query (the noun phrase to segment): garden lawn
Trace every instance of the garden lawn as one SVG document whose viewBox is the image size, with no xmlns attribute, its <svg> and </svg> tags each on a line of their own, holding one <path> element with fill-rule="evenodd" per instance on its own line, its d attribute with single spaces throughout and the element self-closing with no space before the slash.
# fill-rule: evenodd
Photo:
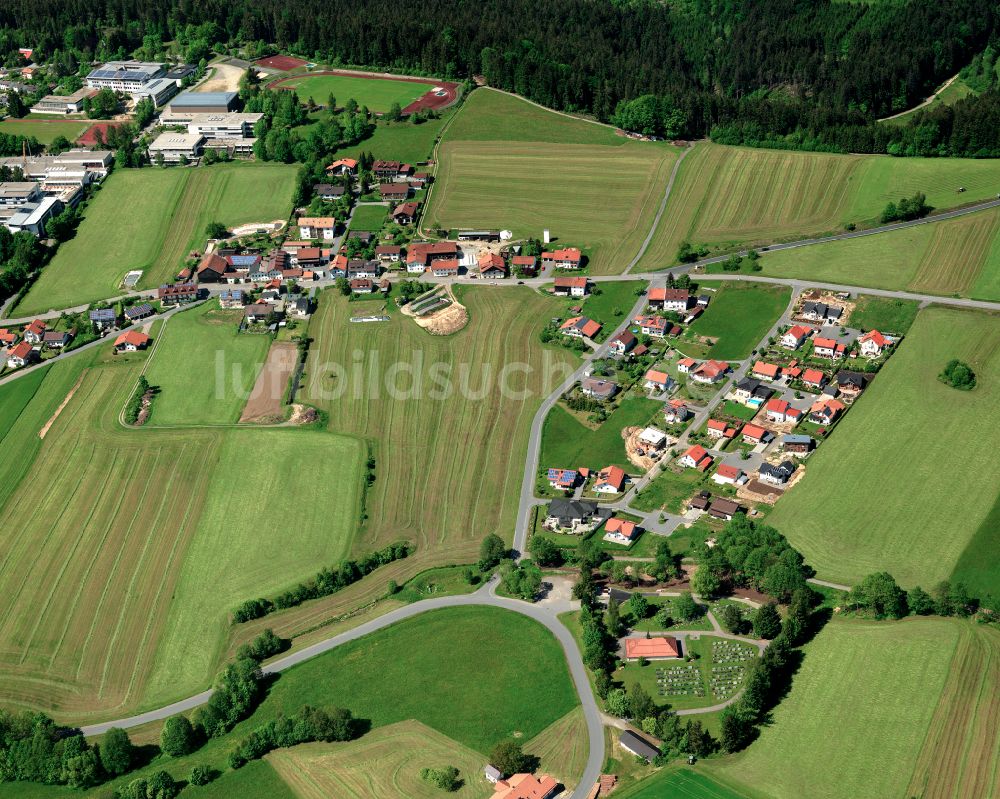
<svg viewBox="0 0 1000 799">
<path fill-rule="evenodd" d="M 280 80 L 274 88 L 295 89 L 301 101 L 305 102 L 311 97 L 317 104 L 326 106 L 330 94 L 334 96 L 338 107 L 344 107 L 347 101 L 353 98 L 360 106 L 367 106 L 372 112 L 388 112 L 395 102 L 402 109 L 433 88 L 436 84 L 431 79 L 424 83 L 334 75 L 306 75 Z"/>
<path fill-rule="evenodd" d="M 237 422 L 266 356 L 271 340 L 270 335 L 255 333 L 239 333 L 238 328 L 243 316 L 241 312 L 219 310 L 213 300 L 196 307 L 177 313 L 164 326 L 146 374 L 151 385 L 159 388 L 153 403 L 149 424 L 157 426 L 183 426 L 201 424 L 221 424 Z"/>
<path fill-rule="evenodd" d="M 29 117 L 19 119 L 9 118 L 0 122 L 0 132 L 10 135 L 20 135 L 37 138 L 38 142 L 46 146 L 52 143 L 55 138 L 62 136 L 72 143 L 87 130 L 92 124 L 91 120 L 73 119 L 41 119 Z"/>
<path fill-rule="evenodd" d="M 895 290 L 992 300 L 1000 300 L 1000 209 L 990 209 L 954 219 L 868 236 L 819 244 L 804 248 L 768 253 L 759 261 L 766 276 L 793 277 Z"/>
<path fill-rule="evenodd" d="M 818 799 L 852 799 L 859 796 L 953 796 L 984 797 L 997 796 L 996 771 L 1000 757 L 994 713 L 1000 701 L 995 690 L 1000 637 L 995 630 L 979 629 L 962 620 L 914 617 L 901 622 L 833 621 L 804 650 L 804 659 L 789 693 L 773 711 L 773 723 L 762 728 L 759 739 L 743 754 L 705 766 L 732 784 L 747 786 L 750 795 L 789 799 L 806 796 Z"/>
<path fill-rule="evenodd" d="M 541 237 L 542 229 L 550 229 L 555 247 L 574 245 L 584 248 L 592 274 L 621 273 L 638 250 L 651 225 L 671 169 L 680 151 L 666 144 L 637 142 L 615 136 L 611 129 L 558 115 L 522 100 L 488 90 L 477 90 L 470 96 L 445 133 L 440 149 L 440 164 L 424 220 L 429 228 L 496 228 L 512 230 L 515 237 Z"/>
<path fill-rule="evenodd" d="M 582 306 L 584 315 L 601 323 L 603 328 L 598 337 L 605 338 L 625 319 L 638 299 L 637 290 L 646 288 L 644 284 L 633 281 L 600 282 L 593 293 L 585 299 Z M 579 304 L 579 300 L 574 298 L 573 305 Z"/>
<path fill-rule="evenodd" d="M 645 426 L 662 407 L 661 403 L 636 394 L 623 397 L 618 406 L 595 431 L 580 422 L 560 404 L 555 405 L 545 419 L 542 435 L 541 468 L 564 468 L 577 469 L 582 466 L 598 470 L 610 465 L 619 465 L 628 472 L 637 472 L 638 468 L 630 463 L 626 456 L 622 430 L 631 426 Z"/>
<path fill-rule="evenodd" d="M 351 230 L 369 231 L 372 232 L 379 231 L 386 222 L 389 207 L 382 205 L 360 205 L 354 208 L 350 225 Z"/>
<path fill-rule="evenodd" d="M 857 298 L 855 308 L 846 324 L 865 331 L 875 329 L 886 333 L 903 334 L 907 332 L 916 318 L 920 303 L 915 300 L 907 300 L 866 295 Z"/>
<path fill-rule="evenodd" d="M 719 145 L 701 141 L 683 162 L 666 210 L 647 253 L 639 264 L 639 269 L 659 269 L 675 263 L 677 250 L 683 240 L 721 250 L 747 244 L 754 246 L 841 231 L 847 223 L 874 224 L 886 204 L 922 190 L 931 206 L 942 209 L 992 198 L 1000 181 L 1000 163 L 973 159 L 928 159 L 766 150 Z M 963 194 L 956 191 L 961 185 L 968 189 Z"/>
<path fill-rule="evenodd" d="M 26 315 L 84 304 L 120 294 L 120 283 L 127 271 L 138 269 L 144 272 L 138 288 L 153 288 L 171 280 L 183 265 L 189 252 L 204 245 L 206 224 L 215 220 L 229 226 L 286 219 L 290 213 L 296 173 L 294 166 L 250 163 L 231 163 L 187 169 L 171 168 L 121 169 L 109 176 L 88 206 L 74 237 L 61 245 L 17 309 L 17 314 Z"/>
<path fill-rule="evenodd" d="M 787 306 L 792 293 L 788 287 L 755 283 L 728 283 L 721 284 L 702 315 L 691 324 L 690 329 L 694 334 L 718 339 L 708 351 L 708 356 L 723 360 L 736 360 L 748 357 L 782 314 Z"/>
<path fill-rule="evenodd" d="M 272 595 L 316 574 L 324 566 L 334 567 L 350 554 L 358 530 L 365 445 L 359 440 L 322 431 L 289 429 L 225 431 L 207 489 L 204 506 L 183 563 L 143 705 L 156 707 L 197 691 L 224 655 L 228 640 L 228 613 L 245 599 Z M 267 491 L 240 490 L 240 486 L 268 486 Z M 309 481 L 302 481 L 302 464 L 308 464 Z M 269 532 L 262 536 L 262 523 Z"/>
<path fill-rule="evenodd" d="M 631 504 L 638 510 L 649 512 L 663 509 L 671 513 L 679 513 L 682 503 L 696 493 L 707 481 L 708 473 L 701 473 L 694 469 L 683 469 L 675 472 L 669 467 L 665 467 L 633 500 Z"/>
<path fill-rule="evenodd" d="M 994 417 L 1000 391 L 1000 318 L 981 312 L 932 307 L 922 310 L 901 345 L 825 444 L 810 458 L 804 479 L 777 504 L 769 519 L 805 557 L 823 578 L 851 584 L 873 571 L 890 571 L 903 586 L 923 585 L 928 588 L 950 575 L 966 549 L 990 533 L 981 527 L 998 500 L 1000 486 L 986 477 L 994 472 L 995 453 L 1000 447 L 1000 429 L 986 421 Z M 937 380 L 937 375 L 952 357 L 966 361 L 977 374 L 978 386 L 969 392 L 955 390 Z M 975 592 L 996 591 L 996 566 L 990 566 L 991 581 L 983 571 L 969 586 Z"/>
</svg>

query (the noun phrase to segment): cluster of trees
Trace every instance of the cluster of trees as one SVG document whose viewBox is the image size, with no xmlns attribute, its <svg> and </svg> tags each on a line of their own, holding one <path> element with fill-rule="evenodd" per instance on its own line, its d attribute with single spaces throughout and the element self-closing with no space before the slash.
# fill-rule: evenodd
<svg viewBox="0 0 1000 799">
<path fill-rule="evenodd" d="M 109 88 L 103 88 L 84 100 L 84 110 L 89 119 L 111 119 L 119 110 L 121 103 L 120 98 L 116 92 Z"/>
<path fill-rule="evenodd" d="M 961 390 L 970 390 L 976 386 L 976 375 L 970 366 L 966 363 L 957 359 L 952 359 L 946 365 L 939 375 L 939 379 L 943 382 L 952 387 Z"/>
<path fill-rule="evenodd" d="M 531 562 L 516 563 L 510 559 L 503 561 L 500 567 L 501 583 L 505 591 L 518 598 L 528 601 L 533 601 L 538 595 L 542 581 L 541 569 L 535 564 Z"/>
<path fill-rule="evenodd" d="M 27 136 L 0 132 L 0 156 L 6 157 L 13 156 L 20 156 L 24 150 L 32 154 L 38 154 L 44 149 L 34 136 Z M 16 93 L 10 93 L 16 95 Z"/>
<path fill-rule="evenodd" d="M 123 787 L 115 790 L 114 795 L 116 799 L 172 799 L 178 795 L 184 786 L 175 780 L 168 772 L 161 770 L 146 778 L 140 778 L 132 781 Z"/>
<path fill-rule="evenodd" d="M 970 594 L 966 586 L 960 582 L 941 581 L 930 593 L 918 586 L 905 592 L 888 572 L 878 572 L 867 576 L 849 591 L 845 600 L 846 607 L 873 617 L 897 619 L 911 614 L 968 617 L 977 613 L 981 608 L 990 611 L 980 617 L 982 621 L 990 621 L 998 608 L 990 607 L 990 600 L 984 601 Z"/>
<path fill-rule="evenodd" d="M 143 398 L 150 389 L 148 381 L 143 374 L 139 379 L 136 389 L 125 408 L 124 413 L 125 422 L 130 425 L 134 425 L 138 420 L 142 406 Z"/>
<path fill-rule="evenodd" d="M 36 272 L 43 265 L 47 254 L 46 250 L 34 235 L 25 231 L 12 234 L 6 227 L 0 226 L 0 301 L 18 293 L 27 287 Z"/>
<path fill-rule="evenodd" d="M 262 617 L 277 609 L 292 607 L 309 600 L 333 594 L 361 579 L 382 565 L 408 557 L 413 551 L 411 545 L 406 542 L 396 542 L 376 551 L 368 553 L 357 560 L 345 560 L 335 569 L 326 567 L 316 574 L 315 578 L 277 596 L 273 599 L 261 598 L 247 600 L 233 611 L 234 622 L 239 623 Z"/>
<path fill-rule="evenodd" d="M 726 589 L 745 587 L 756 589 L 783 602 L 788 601 L 795 592 L 806 587 L 806 580 L 813 575 L 812 569 L 806 565 L 801 554 L 788 543 L 784 536 L 772 527 L 750 519 L 743 515 L 736 515 L 715 538 L 715 546 L 700 545 L 695 553 L 699 566 L 693 587 L 701 595 L 711 597 Z"/>
<path fill-rule="evenodd" d="M 927 215 L 932 209 L 926 202 L 926 197 L 924 193 L 918 192 L 911 198 L 901 198 L 898 203 L 889 202 L 884 209 L 879 220 L 884 224 L 897 221 L 907 221 L 921 218 Z"/>
<path fill-rule="evenodd" d="M 290 717 L 281 716 L 254 729 L 249 735 L 242 739 L 228 757 L 229 765 L 236 770 L 253 760 L 259 759 L 274 749 L 315 741 L 330 742 L 348 741 L 356 737 L 358 726 L 349 709 L 335 708 L 328 711 L 317 709 L 307 705 L 297 715 Z"/>
<path fill-rule="evenodd" d="M 435 768 L 427 767 L 421 769 L 420 773 L 420 777 L 434 786 L 446 792 L 453 792 L 459 789 L 463 783 L 459 776 L 459 770 L 453 766 L 444 766 Z"/>
</svg>

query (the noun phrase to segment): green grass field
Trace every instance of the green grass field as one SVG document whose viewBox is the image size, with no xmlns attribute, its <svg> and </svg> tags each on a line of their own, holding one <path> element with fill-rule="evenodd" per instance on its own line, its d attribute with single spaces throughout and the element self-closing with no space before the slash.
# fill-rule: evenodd
<svg viewBox="0 0 1000 799">
<path fill-rule="evenodd" d="M 987 533 L 981 526 L 996 503 L 1000 489 L 983 475 L 991 475 L 995 452 L 1000 445 L 1000 431 L 991 422 L 1000 389 L 1000 326 L 995 315 L 933 307 L 921 311 L 900 347 L 832 436 L 809 460 L 805 477 L 775 508 L 769 519 L 825 578 L 851 583 L 874 571 L 888 570 L 904 586 L 932 586 L 952 573 L 965 550 Z M 978 377 L 977 388 L 969 393 L 952 389 L 935 378 L 952 357 L 970 362 Z M 996 591 L 1000 576 L 995 558 L 980 565 L 980 571 L 967 575 L 973 591 Z"/>
<path fill-rule="evenodd" d="M 441 117 L 417 124 L 407 121 L 393 123 L 380 121 L 372 136 L 352 147 L 348 147 L 337 152 L 338 157 L 358 158 L 362 152 L 370 152 L 377 158 L 400 161 L 412 164 L 424 162 L 431 158 L 436 139 L 455 112 L 449 109 L 443 113 Z"/>
<path fill-rule="evenodd" d="M 90 120 L 78 119 L 41 119 L 29 117 L 19 119 L 9 118 L 0 122 L 0 132 L 12 135 L 21 135 L 36 138 L 42 145 L 50 145 L 55 138 L 62 136 L 73 142 L 94 124 Z"/>
<path fill-rule="evenodd" d="M 1000 638 L 996 631 L 949 619 L 926 618 L 894 623 L 832 621 L 805 649 L 803 665 L 794 677 L 791 692 L 773 711 L 773 723 L 762 728 L 760 738 L 744 753 L 707 766 L 710 775 L 718 774 L 728 783 L 747 786 L 749 796 L 788 799 L 809 796 L 818 799 L 852 799 L 859 796 L 936 796 L 987 797 L 997 795 L 995 775 L 1000 760 L 996 725 L 989 720 L 1000 699 L 990 681 L 997 674 Z"/>
<path fill-rule="evenodd" d="M 149 425 L 182 426 L 201 424 L 221 424 L 237 422 L 267 354 L 271 338 L 262 334 L 242 334 L 237 331 L 242 315 L 239 311 L 219 310 L 214 302 L 206 302 L 195 308 L 183 311 L 170 318 L 163 329 L 146 374 L 150 384 L 160 389 L 155 398 Z"/>
<path fill-rule="evenodd" d="M 48 373 L 49 367 L 36 370 L 0 387 L 0 442 L 4 438 L 15 423 L 22 412 L 29 404 Z"/>
<path fill-rule="evenodd" d="M 556 246 L 575 245 L 586 249 L 592 273 L 620 273 L 638 250 L 649 229 L 678 150 L 668 145 L 636 142 L 615 136 L 611 129 L 559 115 L 493 90 L 479 89 L 470 96 L 445 133 L 440 150 L 440 167 L 424 219 L 427 226 L 446 228 L 490 227 L 511 229 L 516 237 L 540 237 L 543 229 L 550 229 Z"/>
<path fill-rule="evenodd" d="M 693 769 L 677 768 L 663 770 L 635 785 L 619 795 L 621 799 L 662 799 L 668 797 L 679 799 L 742 799 L 743 795 L 722 785 L 703 773 Z"/>
<path fill-rule="evenodd" d="M 229 225 L 288 218 L 295 181 L 295 167 L 285 165 L 240 163 L 185 169 L 123 169 L 111 174 L 89 205 L 74 238 L 64 243 L 17 309 L 17 314 L 26 315 L 83 304 L 120 294 L 119 285 L 127 270 L 145 270 L 139 288 L 156 287 L 174 277 L 190 250 L 204 246 L 206 225 L 213 220 Z"/>
<path fill-rule="evenodd" d="M 1000 210 L 992 209 L 954 219 L 876 235 L 821 244 L 809 247 L 766 254 L 760 261 L 765 275 L 802 278 L 879 288 L 991 300 L 1000 299 Z"/>
<path fill-rule="evenodd" d="M 888 333 L 905 334 L 910 328 L 916 318 L 920 304 L 914 300 L 906 300 L 868 295 L 864 295 L 857 298 L 855 307 L 846 323 L 851 327 L 866 330 L 876 329 Z"/>
<path fill-rule="evenodd" d="M 372 232 L 380 230 L 385 223 L 389 211 L 389 207 L 381 205 L 360 205 L 354 209 L 351 221 L 351 230 L 372 231 Z"/>
<path fill-rule="evenodd" d="M 675 471 L 670 468 L 664 468 L 631 503 L 636 509 L 648 512 L 663 509 L 673 513 L 679 513 L 683 501 L 691 497 L 707 478 L 706 474 L 701 473 L 694 469 L 682 469 Z"/>
<path fill-rule="evenodd" d="M 601 323 L 603 327 L 597 338 L 602 341 L 625 319 L 638 299 L 637 291 L 646 287 L 645 285 L 634 281 L 617 281 L 598 283 L 594 290 L 583 302 L 583 314 Z M 571 298 L 570 306 L 579 304 L 579 299 Z"/>
<path fill-rule="evenodd" d="M 353 98 L 360 106 L 367 106 L 372 112 L 387 112 L 395 102 L 403 109 L 436 85 L 430 78 L 426 83 L 358 77 L 331 75 L 304 75 L 279 81 L 275 88 L 295 89 L 303 103 L 311 97 L 317 104 L 326 105 L 329 97 L 333 95 L 339 108 L 343 107 L 348 100 Z"/>
<path fill-rule="evenodd" d="M 923 190 L 931 206 L 943 209 L 994 197 L 1000 184 L 1000 163 L 971 159 L 925 159 L 778 151 L 723 146 L 702 141 L 683 161 L 665 213 L 649 248 L 638 268 L 659 269 L 675 263 L 676 251 L 683 240 L 721 250 L 739 245 L 758 245 L 839 231 L 848 223 L 874 223 L 887 203 Z"/>
<path fill-rule="evenodd" d="M 722 283 L 711 297 L 710 304 L 699 318 L 691 324 L 690 329 L 695 335 L 717 339 L 707 352 L 710 357 L 726 360 L 742 359 L 748 357 L 786 308 L 792 294 L 788 287 L 750 283 Z"/>
<path fill-rule="evenodd" d="M 561 405 L 556 405 L 548 414 L 543 425 L 541 457 L 541 468 L 580 468 L 601 469 L 609 465 L 617 465 L 631 472 L 638 472 L 638 468 L 628 461 L 621 433 L 626 426 L 644 426 L 662 409 L 662 403 L 639 395 L 630 395 L 621 400 L 620 404 L 595 431 L 580 422 Z"/>
</svg>

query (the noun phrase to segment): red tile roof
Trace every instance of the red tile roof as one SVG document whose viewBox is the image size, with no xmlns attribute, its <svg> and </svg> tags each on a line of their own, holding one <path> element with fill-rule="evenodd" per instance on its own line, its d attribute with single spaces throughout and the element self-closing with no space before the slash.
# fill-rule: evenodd
<svg viewBox="0 0 1000 799">
<path fill-rule="evenodd" d="M 888 340 L 877 330 L 871 330 L 860 337 L 858 341 L 863 342 L 871 341 L 880 348 L 887 346 Z"/>
<path fill-rule="evenodd" d="M 662 384 L 666 384 L 669 379 L 670 379 L 668 374 L 664 372 L 655 370 L 649 370 L 645 375 L 645 380 Z"/>
<path fill-rule="evenodd" d="M 815 369 L 806 369 L 802 375 L 802 381 L 808 383 L 818 385 L 825 381 L 825 376 L 822 371 Z"/>
<path fill-rule="evenodd" d="M 637 525 L 631 521 L 615 517 L 608 520 L 605 525 L 606 532 L 614 533 L 618 533 L 629 539 L 633 538 L 637 529 Z"/>
<path fill-rule="evenodd" d="M 663 302 L 668 300 L 679 301 L 687 301 L 690 295 L 689 291 L 684 289 L 674 289 L 662 287 L 654 288 L 649 289 L 648 297 L 649 301 L 656 302 Z"/>
<path fill-rule="evenodd" d="M 23 359 L 27 357 L 32 351 L 32 347 L 30 343 L 25 341 L 22 341 L 10 349 L 9 353 L 9 357 L 15 357 Z"/>
<path fill-rule="evenodd" d="M 677 640 L 671 637 L 655 637 L 651 638 L 627 638 L 625 642 L 626 658 L 633 658 L 645 657 L 649 658 L 666 657 L 680 657 L 680 651 Z"/>
<path fill-rule="evenodd" d="M 624 470 L 617 466 L 609 466 L 599 472 L 597 479 L 597 483 L 610 485 L 619 490 L 621 489 L 624 484 L 626 477 Z"/>
<path fill-rule="evenodd" d="M 742 470 L 734 466 L 726 464 L 721 464 L 717 470 L 717 474 L 725 478 L 736 480 L 742 474 Z"/>
<path fill-rule="evenodd" d="M 753 368 L 753 373 L 756 374 L 772 378 L 777 376 L 779 372 L 779 366 L 761 361 L 757 361 Z"/>
<path fill-rule="evenodd" d="M 756 425 L 748 424 L 744 426 L 742 431 L 744 438 L 747 438 L 761 441 L 768 431 L 765 429 Z"/>
<path fill-rule="evenodd" d="M 138 347 L 146 346 L 150 340 L 149 336 L 137 330 L 127 330 L 118 336 L 114 343 L 115 347 L 127 345 L 132 345 Z"/>
<path fill-rule="evenodd" d="M 586 277 L 558 276 L 555 279 L 555 287 L 560 288 L 586 288 L 588 280 Z M 515 257 L 514 262 L 517 263 L 517 257 Z"/>
</svg>

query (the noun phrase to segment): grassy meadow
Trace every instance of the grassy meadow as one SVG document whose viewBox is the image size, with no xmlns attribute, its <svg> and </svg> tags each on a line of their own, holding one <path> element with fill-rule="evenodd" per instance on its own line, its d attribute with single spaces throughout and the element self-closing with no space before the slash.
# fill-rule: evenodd
<svg viewBox="0 0 1000 799">
<path fill-rule="evenodd" d="M 928 588 L 951 575 L 967 547 L 976 547 L 995 539 L 995 533 L 982 526 L 996 504 L 1000 490 L 991 476 L 1000 433 L 989 421 L 994 417 L 1000 383 L 1000 326 L 996 315 L 936 307 L 921 310 L 903 343 L 830 438 L 811 458 L 803 481 L 777 504 L 768 521 L 782 531 L 824 578 L 851 584 L 871 572 L 887 570 L 904 586 L 922 585 Z M 937 375 L 952 357 L 966 361 L 977 374 L 978 386 L 969 392 L 955 390 L 937 380 Z M 989 558 L 973 572 L 961 575 L 975 592 L 996 591 L 1000 576 L 995 558 Z"/>
<path fill-rule="evenodd" d="M 303 75 L 280 80 L 273 88 L 294 89 L 303 102 L 311 97 L 318 105 L 326 105 L 329 97 L 333 95 L 338 106 L 343 107 L 348 100 L 353 98 L 360 106 L 367 106 L 372 112 L 387 112 L 395 102 L 402 109 L 437 85 L 430 79 L 425 83 L 334 75 Z"/>
<path fill-rule="evenodd" d="M 682 241 L 717 249 L 763 244 L 841 231 L 847 223 L 874 223 L 886 204 L 922 190 L 934 208 L 946 208 L 993 198 L 1000 183 L 1000 163 L 973 159 L 927 159 L 765 150 L 724 146 L 702 141 L 684 160 L 664 215 L 639 269 L 659 269 L 673 264 Z"/>
<path fill-rule="evenodd" d="M 137 269 L 145 271 L 138 288 L 153 288 L 173 278 L 189 252 L 204 245 L 206 224 L 215 220 L 229 225 L 285 219 L 290 214 L 295 180 L 295 166 L 269 164 L 233 163 L 192 169 L 168 168 L 121 169 L 110 175 L 88 206 L 75 236 L 63 244 L 17 308 L 17 314 L 25 315 L 84 304 L 120 294 L 119 285 L 126 272 Z"/>
<path fill-rule="evenodd" d="M 735 360 L 747 358 L 785 310 L 791 297 L 791 291 L 788 287 L 755 283 L 737 283 L 727 282 L 719 285 L 717 291 L 709 294 L 711 301 L 701 316 L 691 324 L 690 329 L 693 334 L 717 340 L 706 352 L 708 357 L 724 360 Z"/>
<path fill-rule="evenodd" d="M 559 115 L 497 91 L 479 89 L 471 95 L 448 128 L 440 149 L 440 164 L 425 221 L 430 228 L 501 228 L 513 230 L 515 237 L 541 237 L 543 227 L 551 230 L 555 246 L 580 245 L 588 256 L 590 271 L 596 274 L 621 272 L 638 250 L 651 225 L 671 169 L 679 151 L 668 145 L 635 142 L 615 135 L 610 128 Z"/>
<path fill-rule="evenodd" d="M 665 797 L 680 799 L 743 799 L 743 795 L 723 786 L 701 771 L 685 768 L 675 768 L 662 770 L 619 794 L 619 799 L 661 799 Z"/>
<path fill-rule="evenodd" d="M 953 619 L 915 618 L 899 622 L 832 621 L 804 650 L 803 665 L 795 675 L 790 693 L 773 711 L 773 724 L 763 727 L 759 739 L 744 753 L 708 766 L 708 772 L 747 789 L 747 795 L 785 799 L 809 796 L 818 799 L 852 799 L 859 796 L 928 796 L 989 797 L 998 795 L 995 776 L 1000 760 L 995 715 L 999 699 L 995 687 L 1000 665 L 1000 633 Z"/>
<path fill-rule="evenodd" d="M 383 205 L 360 205 L 355 207 L 351 219 L 350 230 L 370 231 L 374 232 L 380 230 L 385 223 L 390 208 Z"/>
<path fill-rule="evenodd" d="M 848 326 L 866 331 L 876 329 L 887 333 L 904 334 L 909 330 L 916 318 L 919 308 L 919 301 L 907 300 L 869 295 L 863 295 L 857 298 L 855 308 L 846 322 Z"/>
<path fill-rule="evenodd" d="M 1000 301 L 1000 209 L 990 209 L 954 219 L 881 234 L 814 245 L 806 248 L 767 253 L 760 261 L 765 275 L 780 277 L 794 277 L 879 288 Z"/>
<path fill-rule="evenodd" d="M 42 145 L 50 145 L 55 138 L 62 136 L 73 142 L 92 126 L 92 121 L 84 119 L 46 119 L 29 117 L 19 119 L 8 118 L 0 122 L 0 132 L 10 135 L 21 135 L 29 137 L 35 137 Z"/>
<path fill-rule="evenodd" d="M 164 326 L 146 375 L 151 385 L 159 389 L 153 404 L 149 424 L 157 426 L 180 426 L 234 423 L 238 421 L 246 401 L 265 360 L 271 339 L 268 335 L 239 333 L 238 328 L 242 315 L 240 311 L 220 310 L 213 300 L 174 315 Z"/>
</svg>

